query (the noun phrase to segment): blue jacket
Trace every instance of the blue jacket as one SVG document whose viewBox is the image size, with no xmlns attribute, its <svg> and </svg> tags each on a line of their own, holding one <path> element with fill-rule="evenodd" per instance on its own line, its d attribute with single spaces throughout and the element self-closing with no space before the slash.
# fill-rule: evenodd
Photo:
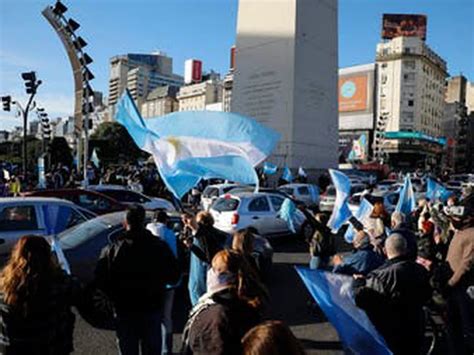
<svg viewBox="0 0 474 355">
<path fill-rule="evenodd" d="M 350 275 L 356 274 L 360 274 L 365 275 L 382 265 L 384 261 L 382 257 L 377 253 L 373 251 L 371 246 L 361 249 L 357 250 L 348 256 L 344 258 L 343 263 L 334 267 L 333 272 L 338 273 Z"/>
</svg>

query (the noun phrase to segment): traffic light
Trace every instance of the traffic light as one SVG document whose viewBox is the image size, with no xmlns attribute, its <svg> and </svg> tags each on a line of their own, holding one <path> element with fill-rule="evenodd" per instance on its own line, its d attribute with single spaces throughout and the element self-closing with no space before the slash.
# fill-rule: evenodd
<svg viewBox="0 0 474 355">
<path fill-rule="evenodd" d="M 41 82 L 36 80 L 36 73 L 33 71 L 29 72 L 26 72 L 21 74 L 22 78 L 25 82 L 26 92 L 28 94 L 32 94 L 36 93 L 37 88 Z"/>
<path fill-rule="evenodd" d="M 11 96 L 5 96 L 1 97 L 1 98 L 3 106 L 3 110 L 6 111 L 10 111 L 11 109 Z"/>
<path fill-rule="evenodd" d="M 93 120 L 91 119 L 86 119 L 88 120 L 83 120 L 83 128 L 86 128 L 86 126 L 88 130 L 92 130 L 93 126 Z"/>
<path fill-rule="evenodd" d="M 50 139 L 51 135 L 51 127 L 49 122 L 49 118 L 46 116 L 44 117 L 42 117 L 42 127 L 43 139 L 48 140 Z"/>
</svg>

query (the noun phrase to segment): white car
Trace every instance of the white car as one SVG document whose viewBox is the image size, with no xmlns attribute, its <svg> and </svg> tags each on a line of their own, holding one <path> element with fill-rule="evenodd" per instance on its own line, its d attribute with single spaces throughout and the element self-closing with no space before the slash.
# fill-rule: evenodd
<svg viewBox="0 0 474 355">
<path fill-rule="evenodd" d="M 281 185 L 278 189 L 286 193 L 291 196 L 295 199 L 304 203 L 308 207 L 312 207 L 319 206 L 320 194 L 319 187 L 311 184 L 297 183 Z"/>
<path fill-rule="evenodd" d="M 325 193 L 321 195 L 319 206 L 320 212 L 332 212 L 335 203 L 336 197 L 336 190 L 334 186 L 330 184 L 327 188 Z M 351 184 L 351 196 L 355 194 L 364 191 L 368 185 L 363 184 Z"/>
<path fill-rule="evenodd" d="M 244 192 L 236 195 L 228 194 L 219 198 L 215 201 L 210 210 L 215 222 L 214 227 L 228 233 L 232 233 L 241 229 L 251 227 L 255 229 L 258 234 L 267 237 L 282 236 L 292 234 L 286 222 L 278 216 L 282 204 L 285 198 L 279 194 L 273 193 L 254 193 Z M 296 210 L 294 222 L 297 234 L 301 234 L 306 237 L 309 233 L 313 233 L 312 227 L 306 222 L 304 214 L 300 211 Z"/>
<path fill-rule="evenodd" d="M 204 190 L 201 197 L 201 206 L 203 210 L 208 211 L 212 204 L 217 198 L 226 193 L 232 189 L 242 185 L 231 183 L 225 183 L 212 185 L 207 186 Z"/>
<path fill-rule="evenodd" d="M 58 233 L 66 229 L 96 217 L 97 215 L 68 201 L 56 198 L 34 197 L 17 197 L 15 198 L 4 198 L 0 199 L 0 257 L 6 257 L 17 240 L 24 235 L 48 235 L 45 212 L 47 207 L 57 206 L 61 208 L 60 215 L 64 218 L 56 218 L 53 222 L 55 223 L 54 228 Z"/>
<path fill-rule="evenodd" d="M 171 202 L 167 200 L 162 198 L 152 197 L 147 196 L 139 192 L 131 190 L 124 186 L 120 185 L 107 185 L 94 185 L 88 186 L 88 190 L 96 191 L 108 196 L 122 203 L 127 204 L 139 204 L 143 206 L 146 210 L 156 210 L 161 209 L 172 212 L 172 211 L 176 211 L 176 207 Z"/>
</svg>

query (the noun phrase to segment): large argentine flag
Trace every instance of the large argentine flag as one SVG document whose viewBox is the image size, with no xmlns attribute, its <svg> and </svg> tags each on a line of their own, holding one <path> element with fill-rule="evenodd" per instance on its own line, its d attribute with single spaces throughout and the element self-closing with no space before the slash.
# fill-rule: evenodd
<svg viewBox="0 0 474 355">
<path fill-rule="evenodd" d="M 439 200 L 443 202 L 445 202 L 452 194 L 452 192 L 447 189 L 441 184 L 437 182 L 431 178 L 427 178 L 427 187 L 426 198 L 428 198 L 431 200 Z"/>
<path fill-rule="evenodd" d="M 304 267 L 295 267 L 298 273 L 311 295 L 319 305 L 331 323 L 337 331 L 340 339 L 343 344 L 345 349 L 345 353 L 367 355 L 378 355 L 393 354 L 388 348 L 382 336 L 377 332 L 364 311 L 358 308 L 355 304 L 352 291 L 352 277 L 344 275 L 316 270 L 311 270 Z"/>
<path fill-rule="evenodd" d="M 411 181 L 408 175 L 405 178 L 404 183 L 399 193 L 399 199 L 395 211 L 401 212 L 407 215 L 412 214 L 410 213 L 416 209 L 416 201 Z"/>
<path fill-rule="evenodd" d="M 261 125 L 256 121 L 237 114 L 225 112 L 205 111 L 176 112 L 164 116 L 143 120 L 127 90 L 118 103 L 115 118 L 120 123 L 125 126 L 137 145 L 143 150 L 152 154 L 161 176 L 168 188 L 176 197 L 180 198 L 199 182 L 202 178 L 218 178 L 226 180 L 258 185 L 258 178 L 254 168 L 266 158 L 274 148 L 280 136 L 278 133 Z"/>
<path fill-rule="evenodd" d="M 336 190 L 336 198 L 333 210 L 330 218 L 327 225 L 335 234 L 339 230 L 342 225 L 347 222 L 352 215 L 347 202 L 350 196 L 351 188 L 351 184 L 349 178 L 343 173 L 337 170 L 329 169 L 329 172 L 334 186 Z"/>
</svg>

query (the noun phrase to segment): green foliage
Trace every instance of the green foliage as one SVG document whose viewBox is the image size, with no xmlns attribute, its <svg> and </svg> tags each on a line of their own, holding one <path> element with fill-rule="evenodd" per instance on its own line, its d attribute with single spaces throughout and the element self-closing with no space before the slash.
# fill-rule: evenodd
<svg viewBox="0 0 474 355">
<path fill-rule="evenodd" d="M 56 166 L 60 163 L 67 166 L 71 166 L 73 161 L 73 156 L 72 151 L 64 137 L 56 137 L 49 143 L 48 150 L 50 158 L 50 164 Z"/>
<path fill-rule="evenodd" d="M 91 137 L 89 146 L 91 153 L 95 147 L 98 155 L 98 157 L 102 164 L 133 163 L 140 159 L 146 158 L 148 155 L 140 150 L 136 145 L 124 127 L 118 123 L 114 122 L 103 122 L 97 129 Z"/>
</svg>

